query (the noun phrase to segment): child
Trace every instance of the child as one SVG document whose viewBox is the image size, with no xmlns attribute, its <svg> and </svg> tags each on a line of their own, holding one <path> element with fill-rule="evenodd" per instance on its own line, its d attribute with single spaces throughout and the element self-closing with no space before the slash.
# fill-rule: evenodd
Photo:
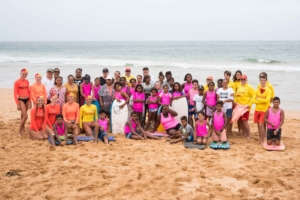
<svg viewBox="0 0 300 200">
<path fill-rule="evenodd" d="M 170 144 L 172 144 L 177 143 L 181 141 L 185 141 L 190 142 L 188 141 L 193 141 L 194 133 L 194 131 L 192 127 L 188 124 L 188 120 L 186 116 L 183 116 L 179 119 L 181 119 L 181 125 L 180 130 L 179 128 L 181 135 L 182 133 L 182 137 L 178 139 L 171 141 Z"/>
<path fill-rule="evenodd" d="M 223 106 L 223 101 L 218 101 L 216 105 L 216 110 L 213 114 L 212 119 L 213 135 L 212 133 L 213 144 L 211 145 L 215 146 L 218 145 L 218 141 L 222 141 L 221 148 L 226 148 L 228 145 L 226 133 L 226 128 L 227 120 L 226 113 L 222 110 Z"/>
<path fill-rule="evenodd" d="M 174 78 L 170 78 L 169 83 L 169 93 L 172 93 L 172 89 L 174 85 Z"/>
<path fill-rule="evenodd" d="M 160 138 L 151 135 L 147 132 L 144 131 L 138 122 L 138 115 L 136 112 L 132 112 L 131 114 L 131 118 L 126 122 L 124 128 L 124 132 L 126 136 L 126 138 L 137 140 L 145 140 L 149 138 L 150 139 L 158 139 Z M 140 130 L 138 131 L 137 132 L 137 127 Z"/>
<path fill-rule="evenodd" d="M 182 91 L 182 87 L 180 83 L 176 82 L 175 82 L 172 89 L 172 100 L 178 99 L 184 97 L 186 97 L 186 95 L 184 91 L 183 89 Z"/>
<path fill-rule="evenodd" d="M 146 125 L 145 130 L 147 130 L 152 120 L 154 125 L 156 123 L 156 119 L 158 108 L 158 102 L 157 89 L 153 87 L 151 90 L 151 94 L 148 98 L 147 100 L 148 108 L 148 121 Z"/>
<path fill-rule="evenodd" d="M 188 121 L 191 126 L 193 126 L 193 122 L 192 117 L 195 113 L 195 108 L 194 101 L 193 99 L 196 94 L 198 94 L 198 89 L 199 83 L 198 85 L 198 80 L 194 79 L 193 81 L 192 79 L 192 88 L 190 89 L 189 90 L 187 95 L 188 99 L 188 104 L 189 114 Z"/>
<path fill-rule="evenodd" d="M 278 97 L 274 97 L 273 102 L 273 107 L 269 108 L 266 112 L 264 118 L 264 120 L 267 124 L 267 143 L 268 145 L 272 145 L 273 140 L 275 140 L 276 147 L 280 145 L 281 137 L 281 128 L 284 122 L 285 115 L 283 110 L 279 108 L 280 102 L 280 98 Z"/>
<path fill-rule="evenodd" d="M 93 99 L 92 104 L 96 106 L 97 107 L 97 111 L 98 115 L 100 111 L 100 106 L 99 101 L 100 101 L 99 97 L 99 93 L 98 95 L 100 88 L 101 90 L 100 79 L 99 77 L 98 77 L 94 79 L 93 94 Z"/>
<path fill-rule="evenodd" d="M 209 122 L 205 120 L 205 113 L 202 111 L 201 110 L 198 114 L 198 119 L 195 123 L 194 141 L 195 144 L 204 145 L 206 145 L 207 142 L 209 137 L 210 137 L 212 133 L 212 129 L 210 124 Z M 208 130 L 207 131 L 207 126 L 210 129 Z"/>
<path fill-rule="evenodd" d="M 68 135 L 68 125 L 63 119 L 63 115 L 61 114 L 57 114 L 56 116 L 56 120 L 54 126 L 53 124 L 53 129 L 56 139 L 59 143 L 61 146 L 66 145 L 66 142 L 68 138 L 73 139 L 73 142 L 76 146 L 78 143 L 76 135 L 74 137 L 72 134 Z M 63 143 L 62 141 L 63 139 Z"/>
<path fill-rule="evenodd" d="M 143 109 L 144 108 L 145 96 L 143 89 L 143 86 L 140 84 L 138 84 L 135 89 L 135 92 L 133 94 L 133 111 L 135 111 L 138 115 L 138 120 L 141 126 L 142 121 Z"/>
<path fill-rule="evenodd" d="M 218 79 L 217 82 L 217 86 L 216 91 L 220 88 L 224 87 L 223 86 L 223 79 Z"/>
<path fill-rule="evenodd" d="M 136 80 L 137 79 L 133 78 L 131 79 L 130 80 L 130 88 L 128 89 L 130 89 L 129 93 L 130 95 L 128 96 L 132 96 L 135 91 L 136 84 Z"/>
<path fill-rule="evenodd" d="M 161 105 L 166 105 L 170 106 L 172 101 L 172 96 L 169 92 L 169 87 L 168 85 L 164 85 L 163 88 L 163 92 L 159 94 L 158 104 Z"/>
<path fill-rule="evenodd" d="M 215 109 L 216 104 L 217 100 L 217 96 L 216 92 L 214 88 L 215 86 L 214 82 L 209 82 L 207 86 L 208 86 L 208 90 L 205 91 L 203 97 L 202 103 L 206 106 L 206 110 L 205 112 L 208 119 L 210 120 L 212 116 Z"/>
<path fill-rule="evenodd" d="M 106 144 L 109 144 L 108 138 L 107 131 L 109 124 L 109 119 L 105 117 L 107 116 L 106 111 L 102 109 L 101 111 L 100 109 L 100 117 L 98 121 L 100 132 L 100 134 L 98 135 L 95 134 L 95 141 L 97 144 L 99 138 L 101 140 Z"/>
<path fill-rule="evenodd" d="M 205 107 L 202 102 L 203 98 L 203 94 L 204 88 L 202 85 L 199 85 L 198 88 L 198 94 L 195 95 L 193 99 L 195 107 L 195 119 L 199 119 L 198 118 L 197 112 L 198 113 L 201 111 L 205 112 L 204 111 Z"/>
<path fill-rule="evenodd" d="M 121 90 L 121 84 L 120 82 L 116 82 L 114 85 L 115 92 L 114 95 L 114 99 L 118 101 L 119 103 L 121 100 L 125 100 L 125 101 L 121 106 L 120 104 L 120 109 L 121 109 L 128 103 L 129 99 L 128 94 Z"/>
</svg>

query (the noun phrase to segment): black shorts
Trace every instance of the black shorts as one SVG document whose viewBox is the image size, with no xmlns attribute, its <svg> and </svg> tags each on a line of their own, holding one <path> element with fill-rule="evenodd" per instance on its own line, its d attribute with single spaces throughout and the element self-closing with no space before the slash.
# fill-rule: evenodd
<svg viewBox="0 0 300 200">
<path fill-rule="evenodd" d="M 168 134 L 170 130 L 175 129 L 177 131 L 180 129 L 181 125 L 179 122 L 175 127 L 167 129 L 166 131 Z"/>
<path fill-rule="evenodd" d="M 280 142 L 281 138 L 281 130 L 280 128 L 275 136 L 274 133 L 276 129 L 268 129 L 267 132 L 267 140 L 274 140 L 272 139 L 279 140 Z"/>
</svg>

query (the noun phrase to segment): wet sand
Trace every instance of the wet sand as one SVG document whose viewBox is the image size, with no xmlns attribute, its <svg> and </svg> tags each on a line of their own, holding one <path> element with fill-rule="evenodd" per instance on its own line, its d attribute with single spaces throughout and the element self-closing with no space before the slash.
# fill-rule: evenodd
<svg viewBox="0 0 300 200">
<path fill-rule="evenodd" d="M 124 135 L 116 135 L 117 142 L 107 146 L 100 142 L 96 144 L 89 142 L 82 146 L 72 146 L 56 147 L 56 151 L 50 151 L 48 141 L 36 141 L 29 139 L 28 132 L 22 140 L 16 136 L 20 115 L 16 108 L 13 98 L 12 89 L 0 89 L 0 159 L 0 199 L 120 199 L 269 199 L 298 199 L 300 192 L 300 144 L 298 131 L 300 122 L 299 112 L 286 111 L 286 120 L 283 128 L 282 139 L 286 146 L 286 150 L 279 152 L 265 151 L 258 143 L 258 134 L 256 124 L 253 123 L 253 115 L 250 119 L 252 138 L 248 140 L 235 131 L 229 138 L 231 149 L 227 150 L 214 150 L 207 148 L 202 151 L 194 149 L 185 149 L 182 143 L 171 145 L 162 140 L 135 141 L 126 139 Z M 28 119 L 26 126 L 30 123 Z"/>
</svg>

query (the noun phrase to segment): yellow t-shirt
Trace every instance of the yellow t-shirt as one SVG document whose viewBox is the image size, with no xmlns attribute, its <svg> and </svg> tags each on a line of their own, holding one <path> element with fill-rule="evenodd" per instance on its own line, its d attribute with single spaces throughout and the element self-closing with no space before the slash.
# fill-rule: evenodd
<svg viewBox="0 0 300 200">
<path fill-rule="evenodd" d="M 204 86 L 204 92 L 208 90 L 208 85 L 206 84 L 202 85 Z M 214 86 L 214 90 L 215 89 L 218 87 Z"/>
<path fill-rule="evenodd" d="M 267 80 L 266 85 L 271 91 L 271 98 L 274 98 L 275 97 L 275 93 L 273 85 L 269 82 Z M 257 87 L 257 89 L 260 89 L 261 88 L 261 84 L 260 83 Z"/>
<path fill-rule="evenodd" d="M 93 122 L 97 120 L 98 119 L 97 108 L 96 106 L 92 104 L 89 106 L 87 104 L 83 105 L 80 109 L 80 121 L 79 119 L 80 128 L 82 128 L 82 122 Z"/>
<path fill-rule="evenodd" d="M 235 102 L 238 104 L 245 105 L 249 105 L 250 109 L 249 110 L 251 109 L 252 101 L 252 99 L 254 95 L 254 89 L 248 84 L 243 85 L 245 86 L 240 85 L 236 90 L 235 95 Z"/>
<path fill-rule="evenodd" d="M 234 88 L 234 82 L 230 80 L 229 79 L 228 87 L 235 89 Z"/>
<path fill-rule="evenodd" d="M 255 92 L 255 94 L 252 100 L 252 104 L 256 104 L 255 110 L 257 111 L 266 112 L 270 104 L 271 94 L 272 94 L 271 90 L 267 87 L 265 87 L 263 93 L 261 90 L 262 88 L 257 89 Z"/>
</svg>

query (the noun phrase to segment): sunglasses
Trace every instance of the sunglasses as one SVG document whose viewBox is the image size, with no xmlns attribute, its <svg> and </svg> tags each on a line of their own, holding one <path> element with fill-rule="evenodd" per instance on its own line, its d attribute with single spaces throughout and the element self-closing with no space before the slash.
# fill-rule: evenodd
<svg viewBox="0 0 300 200">
<path fill-rule="evenodd" d="M 132 72 L 130 70 L 126 70 L 125 72 Z"/>
<path fill-rule="evenodd" d="M 61 71 L 54 71 L 55 73 L 59 73 Z"/>
<path fill-rule="evenodd" d="M 213 85 L 207 85 L 210 86 L 215 86 Z"/>
<path fill-rule="evenodd" d="M 246 79 L 239 79 L 242 81 L 246 81 Z"/>
</svg>

